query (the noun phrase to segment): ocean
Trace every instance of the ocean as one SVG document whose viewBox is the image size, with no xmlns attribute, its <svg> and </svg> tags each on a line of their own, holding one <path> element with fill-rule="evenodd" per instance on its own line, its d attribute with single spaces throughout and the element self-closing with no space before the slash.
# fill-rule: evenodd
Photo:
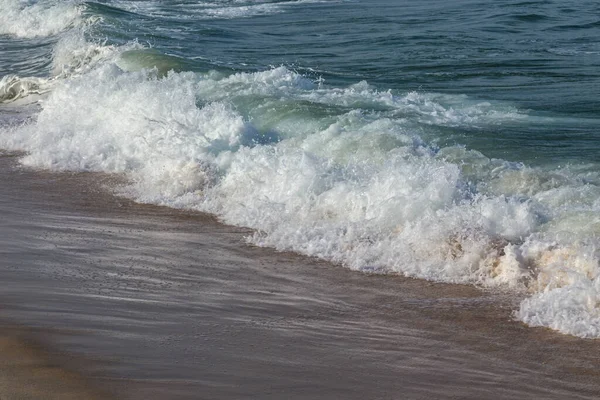
<svg viewBox="0 0 600 400">
<path fill-rule="evenodd" d="M 115 195 L 139 202 L 211 214 L 226 224 L 248 228 L 247 243 L 315 257 L 364 273 L 365 282 L 373 274 L 403 276 L 453 284 L 465 284 L 522 297 L 511 316 L 534 328 L 540 326 L 583 338 L 600 338 L 600 4 L 590 1 L 485 1 L 299 0 L 115 1 L 0 0 L 0 147 L 6 153 L 21 152 L 20 165 L 40 171 L 96 172 L 119 175 L 125 183 L 108 187 Z"/>
</svg>

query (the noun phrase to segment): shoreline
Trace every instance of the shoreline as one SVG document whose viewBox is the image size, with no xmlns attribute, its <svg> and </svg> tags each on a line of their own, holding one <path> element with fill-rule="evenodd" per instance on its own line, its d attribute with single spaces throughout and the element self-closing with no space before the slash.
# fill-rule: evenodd
<svg viewBox="0 0 600 400">
<path fill-rule="evenodd" d="M 94 387 L 108 388 L 119 399 L 240 398 L 384 398 L 395 397 L 412 398 L 595 398 L 600 388 L 600 342 L 569 337 L 543 328 L 529 328 L 511 317 L 516 299 L 511 294 L 486 292 L 470 286 L 435 283 L 397 276 L 361 274 L 320 260 L 246 245 L 243 238 L 250 230 L 220 224 L 212 216 L 137 203 L 115 197 L 101 188 L 115 179 L 98 174 L 48 173 L 16 168 L 16 156 L 0 155 L 0 209 L 6 217 L 0 224 L 1 265 L 0 317 L 26 327 L 48 348 L 49 365 L 73 366 Z M 65 360 L 52 358 L 55 353 L 72 355 Z"/>
</svg>

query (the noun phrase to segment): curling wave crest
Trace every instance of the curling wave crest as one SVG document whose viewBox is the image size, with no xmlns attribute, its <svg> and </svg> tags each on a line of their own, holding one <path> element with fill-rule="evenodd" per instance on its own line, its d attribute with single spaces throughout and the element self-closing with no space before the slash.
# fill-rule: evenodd
<svg viewBox="0 0 600 400">
<path fill-rule="evenodd" d="M 100 64 L 108 62 L 119 62 L 122 55 L 140 48 L 140 44 L 132 43 L 121 46 L 113 46 L 90 42 L 85 39 L 84 30 L 74 29 L 62 35 L 55 45 L 53 51 L 53 60 L 51 66 L 51 76 L 46 78 L 36 77 L 22 77 L 12 74 L 0 77 L 0 104 L 16 102 L 20 104 L 33 103 L 39 101 L 41 97 L 50 91 L 63 80 L 82 75 L 94 69 Z"/>
<path fill-rule="evenodd" d="M 95 171 L 125 174 L 131 183 L 117 190 L 140 201 L 199 210 L 218 215 L 224 222 L 254 228 L 252 243 L 319 257 L 362 271 L 400 274 L 438 281 L 473 284 L 516 291 L 526 297 L 515 316 L 531 325 L 540 325 L 583 337 L 600 337 L 600 285 L 597 247 L 600 230 L 600 178 L 589 170 L 535 168 L 489 157 L 461 146 L 437 147 L 429 140 L 436 132 L 427 130 L 431 125 L 482 126 L 527 120 L 528 115 L 505 105 L 473 100 L 465 97 L 417 93 L 399 94 L 378 91 L 364 81 L 345 88 L 326 87 L 283 67 L 261 72 L 228 75 L 213 71 L 203 74 L 170 72 L 163 78 L 156 70 L 124 71 L 113 56 L 58 82 L 45 100 L 37 117 L 23 125 L 0 128 L 0 147 L 28 152 L 21 162 L 27 166 L 56 170 Z"/>
</svg>

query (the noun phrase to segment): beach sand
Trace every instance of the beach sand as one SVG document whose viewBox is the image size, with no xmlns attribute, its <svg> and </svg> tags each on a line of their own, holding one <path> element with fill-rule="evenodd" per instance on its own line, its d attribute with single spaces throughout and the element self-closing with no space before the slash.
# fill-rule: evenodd
<svg viewBox="0 0 600 400">
<path fill-rule="evenodd" d="M 116 179 L 105 175 L 37 172 L 19 168 L 15 154 L 0 156 L 0 316 L 5 322 L 0 330 L 0 399 L 57 398 L 180 399 L 432 399 L 534 399 L 596 399 L 600 393 L 600 342 L 561 335 L 546 329 L 526 327 L 511 316 L 520 299 L 516 294 L 487 292 L 471 286 L 440 284 L 396 276 L 367 275 L 314 259 L 245 245 L 246 229 L 222 225 L 210 216 L 155 206 L 142 205 L 112 196 L 104 187 L 112 185 Z"/>
<path fill-rule="evenodd" d="M 57 354 L 50 354 L 36 343 L 26 337 L 31 336 L 31 331 L 5 325 L 1 327 L 2 336 L 0 338 L 0 399 L 5 400 L 17 399 L 22 400 L 36 399 L 59 400 L 78 400 L 83 399 L 96 400 L 112 398 L 107 393 L 103 393 L 99 388 L 92 388 L 84 377 L 76 373 L 58 365 L 55 359 L 60 358 Z"/>
</svg>

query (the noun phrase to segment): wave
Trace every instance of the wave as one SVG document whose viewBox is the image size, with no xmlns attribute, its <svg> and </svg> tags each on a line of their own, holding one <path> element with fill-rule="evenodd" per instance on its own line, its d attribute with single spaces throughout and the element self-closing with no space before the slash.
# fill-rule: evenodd
<svg viewBox="0 0 600 400">
<path fill-rule="evenodd" d="M 121 46 L 113 46 L 86 40 L 84 29 L 76 28 L 62 34 L 54 46 L 50 73 L 50 77 L 22 77 L 12 74 L 3 76 L 0 80 L 0 104 L 15 102 L 26 103 L 35 103 L 41 99 L 57 85 L 66 83 L 60 82 L 76 76 L 83 75 L 103 63 L 120 61 L 123 57 L 122 69 L 141 69 L 149 63 L 144 61 L 145 56 L 142 51 L 138 65 L 128 60 L 127 54 L 138 50 L 142 48 L 138 43 L 134 42 Z M 160 62 L 164 57 L 159 59 L 152 65 L 173 68 L 173 63 L 168 64 L 164 61 Z"/>
<path fill-rule="evenodd" d="M 115 2 L 115 5 L 130 12 L 149 17 L 181 20 L 192 19 L 198 20 L 199 19 L 229 19 L 246 18 L 276 14 L 284 12 L 294 6 L 306 4 L 333 2 L 330 0 L 310 0 L 276 1 L 261 0 L 225 1 L 214 0 L 190 3 L 186 2 L 171 4 L 167 7 L 157 1 L 134 2 L 130 1 L 121 1 Z"/>
<path fill-rule="evenodd" d="M 83 22 L 82 15 L 82 8 L 78 2 L 72 1 L 57 2 L 53 1 L 41 1 L 35 2 L 15 0 L 0 0 L 0 35 L 9 35 L 21 38 L 30 38 L 52 36 L 76 26 L 80 26 Z"/>
<path fill-rule="evenodd" d="M 600 337 L 600 276 L 598 241 L 600 230 L 600 177 L 597 166 L 532 167 L 522 163 L 493 158 L 459 145 L 444 145 L 443 129 L 451 128 L 491 130 L 498 126 L 544 124 L 546 119 L 508 104 L 439 93 L 381 91 L 364 81 L 345 87 L 329 86 L 282 66 L 259 72 L 185 71 L 187 60 L 165 55 L 134 42 L 118 46 L 87 39 L 78 3 L 28 3 L 0 0 L 9 12 L 0 16 L 0 32 L 23 38 L 61 33 L 55 44 L 49 78 L 5 76 L 0 80 L 0 103 L 37 101 L 42 95 L 38 113 L 24 122 L 0 125 L 0 148 L 27 152 L 21 161 L 26 166 L 61 171 L 97 171 L 124 174 L 130 182 L 116 192 L 139 201 L 212 213 L 226 223 L 253 228 L 252 243 L 319 257 L 359 271 L 400 274 L 437 281 L 471 284 L 511 291 L 525 297 L 514 316 L 532 326 L 545 326 L 580 337 Z M 138 7 L 152 7 L 152 2 L 134 2 Z M 28 28 L 15 28 L 30 18 Z"/>
<path fill-rule="evenodd" d="M 0 104 L 12 102 L 29 97 L 29 102 L 35 102 L 38 97 L 32 98 L 35 95 L 41 95 L 49 91 L 48 80 L 43 78 L 36 78 L 32 77 L 28 78 L 20 78 L 15 75 L 7 75 L 0 79 Z"/>
<path fill-rule="evenodd" d="M 397 273 L 437 281 L 474 284 L 530 294 L 514 314 L 529 325 L 541 325 L 583 337 L 600 337 L 600 288 L 597 241 L 600 230 L 600 178 L 593 169 L 582 172 L 574 168 L 544 169 L 487 157 L 476 151 L 457 146 L 438 147 L 426 138 L 436 134 L 426 126 L 453 124 L 459 126 L 492 126 L 499 123 L 528 123 L 530 116 L 507 105 L 475 100 L 467 97 L 420 93 L 396 95 L 389 91 L 381 92 L 363 82 L 344 88 L 328 87 L 283 67 L 252 73 L 225 74 L 213 71 L 202 74 L 172 71 L 163 76 L 157 69 L 137 68 L 119 68 L 120 49 L 109 56 L 101 52 L 92 52 L 98 61 L 56 82 L 35 119 L 24 125 L 0 128 L 0 147 L 27 152 L 23 165 L 54 170 L 95 171 L 127 174 L 131 183 L 118 192 L 141 201 L 217 214 L 226 223 L 251 227 L 257 232 L 248 240 L 256 244 L 320 257 L 363 272 Z"/>
</svg>

